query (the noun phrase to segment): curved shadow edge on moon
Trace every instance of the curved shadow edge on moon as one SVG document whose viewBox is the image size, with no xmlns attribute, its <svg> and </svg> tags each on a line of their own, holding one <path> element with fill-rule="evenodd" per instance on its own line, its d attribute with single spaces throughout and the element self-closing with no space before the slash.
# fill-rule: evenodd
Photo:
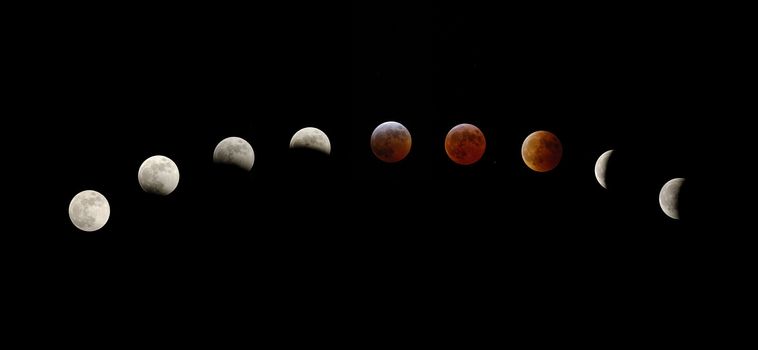
<svg viewBox="0 0 758 350">
<path fill-rule="evenodd" d="M 213 161 L 216 163 L 232 165 L 236 166 L 246 171 L 250 171 L 254 165 L 255 157 L 254 151 L 251 145 L 244 139 L 237 137 L 228 137 L 219 142 L 219 143 L 214 150 L 213 157 Z"/>
<path fill-rule="evenodd" d="M 538 172 L 547 172 L 552 170 L 557 167 L 561 160 L 563 151 L 561 142 L 556 135 L 548 131 L 535 131 L 526 137 L 522 145 L 521 153 L 524 163 L 531 169 Z"/>
<path fill-rule="evenodd" d="M 170 158 L 160 155 L 156 155 L 145 160 L 140 167 L 138 173 L 138 181 L 142 189 L 146 192 L 165 196 L 170 194 L 177 188 L 180 177 L 178 167 Z"/>
<path fill-rule="evenodd" d="M 290 148 L 307 148 L 319 151 L 324 153 L 330 156 L 331 150 L 331 145 L 328 137 L 322 130 L 312 127 L 306 127 L 301 129 L 294 134 L 290 142 Z"/>
<path fill-rule="evenodd" d="M 662 211 L 668 216 L 674 219 L 680 220 L 680 194 L 682 186 L 685 182 L 685 178 L 675 178 L 670 180 L 663 185 L 659 194 L 659 201 Z"/>
<path fill-rule="evenodd" d="M 594 170 L 596 178 L 598 182 L 602 187 L 607 189 L 607 174 L 608 162 L 610 158 L 614 151 L 615 150 L 608 150 L 599 156 L 598 160 L 596 162 Z"/>
<path fill-rule="evenodd" d="M 383 123 L 376 127 L 371 136 L 370 146 L 373 153 L 378 159 L 388 163 L 394 163 L 402 160 L 410 153 L 412 142 L 411 135 L 407 128 L 398 122 L 391 121 Z"/>
</svg>

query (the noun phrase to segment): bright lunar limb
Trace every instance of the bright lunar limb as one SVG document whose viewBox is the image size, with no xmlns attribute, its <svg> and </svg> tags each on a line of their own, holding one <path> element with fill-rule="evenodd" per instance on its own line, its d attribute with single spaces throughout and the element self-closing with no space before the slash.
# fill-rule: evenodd
<svg viewBox="0 0 758 350">
<path fill-rule="evenodd" d="M 601 155 L 596 162 L 595 169 L 594 168 L 596 178 L 599 183 L 602 187 L 607 189 L 606 177 L 607 171 L 608 161 L 614 150 L 608 150 Z"/>
<path fill-rule="evenodd" d="M 323 131 L 313 127 L 306 127 L 296 132 L 293 136 L 290 143 L 290 148 L 308 148 L 322 152 L 328 155 L 331 151 L 331 147 L 329 139 Z"/>
<path fill-rule="evenodd" d="M 254 152 L 252 146 L 244 139 L 237 137 L 228 137 L 221 141 L 214 150 L 213 157 L 213 162 L 218 163 L 234 165 L 248 171 L 252 170 L 255 158 Z"/>
<path fill-rule="evenodd" d="M 371 148 L 376 157 L 385 162 L 394 163 L 403 159 L 409 154 L 411 147 L 411 135 L 407 128 L 398 122 L 389 121 L 383 123 L 376 127 L 371 136 Z"/>
<path fill-rule="evenodd" d="M 550 132 L 546 131 L 536 131 L 529 135 L 523 142 L 521 151 L 523 160 L 529 168 L 537 172 L 545 172 L 553 170 L 559 163 L 562 157 L 562 145 L 557 136 Z"/>
<path fill-rule="evenodd" d="M 177 187 L 179 180 L 179 173 L 177 165 L 169 158 L 161 155 L 156 155 L 145 160 L 140 167 L 138 173 L 138 180 L 141 187 L 145 192 L 161 195 L 167 195 L 173 192 Z"/>
<path fill-rule="evenodd" d="M 108 201 L 103 195 L 96 191 L 90 190 L 85 190 L 74 196 L 69 205 L 69 216 L 74 226 L 83 231 L 90 232 L 96 231 L 102 228 L 108 220 L 110 215 L 110 207 Z"/>
<path fill-rule="evenodd" d="M 662 188 L 659 195 L 659 200 L 661 208 L 666 215 L 674 219 L 680 219 L 679 197 L 681 188 L 685 180 L 684 178 L 675 178 L 668 181 Z"/>
</svg>

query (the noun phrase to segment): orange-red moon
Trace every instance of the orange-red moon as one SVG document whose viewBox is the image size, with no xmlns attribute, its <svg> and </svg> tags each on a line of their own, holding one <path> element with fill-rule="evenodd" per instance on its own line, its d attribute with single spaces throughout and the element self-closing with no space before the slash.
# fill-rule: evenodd
<svg viewBox="0 0 758 350">
<path fill-rule="evenodd" d="M 452 161 L 458 164 L 465 165 L 469 165 L 475 163 L 480 160 L 484 153 L 486 148 L 486 141 L 484 135 L 479 128 L 473 125 L 464 123 L 456 126 L 451 129 L 447 135 L 445 141 L 445 149 L 447 154 Z"/>
<path fill-rule="evenodd" d="M 528 136 L 523 142 L 521 151 L 522 157 L 526 165 L 533 170 L 539 172 L 546 172 L 555 168 L 559 163 L 562 157 L 562 145 L 559 139 L 553 133 L 546 131 L 536 131 Z"/>
<path fill-rule="evenodd" d="M 410 152 L 412 140 L 410 133 L 406 127 L 397 122 L 390 121 L 381 124 L 372 132 L 370 145 L 373 153 L 382 161 L 390 163 L 395 163 L 405 158 Z"/>
</svg>

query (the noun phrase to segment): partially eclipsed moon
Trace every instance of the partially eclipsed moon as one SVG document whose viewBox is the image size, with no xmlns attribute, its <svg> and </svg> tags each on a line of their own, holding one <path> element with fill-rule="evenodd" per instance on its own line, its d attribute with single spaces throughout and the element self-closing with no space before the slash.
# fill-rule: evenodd
<svg viewBox="0 0 758 350">
<path fill-rule="evenodd" d="M 77 228 L 83 231 L 90 232 L 96 231 L 100 229 L 105 225 L 109 218 L 110 212 L 110 207 L 108 201 L 103 195 L 96 191 L 90 190 L 85 190 L 74 196 L 70 203 L 69 210 L 69 215 L 72 222 Z"/>
<path fill-rule="evenodd" d="M 682 186 L 685 180 L 684 178 L 675 178 L 668 181 L 662 188 L 659 195 L 659 200 L 661 208 L 666 215 L 674 219 L 680 219 L 680 214 L 679 197 Z"/>
<path fill-rule="evenodd" d="M 145 192 L 161 195 L 167 195 L 173 192 L 178 185 L 179 179 L 179 173 L 178 168 L 172 160 L 165 156 L 157 155 L 145 160 L 140 167 L 138 173 L 138 180 L 141 187 Z"/>
<path fill-rule="evenodd" d="M 306 127 L 296 132 L 293 136 L 290 143 L 290 148 L 308 148 L 322 152 L 328 155 L 331 151 L 331 147 L 329 139 L 323 131 L 313 127 Z"/>
<path fill-rule="evenodd" d="M 255 158 L 254 152 L 252 146 L 244 139 L 237 137 L 228 137 L 221 141 L 214 150 L 213 157 L 213 162 L 218 163 L 234 165 L 248 171 L 252 170 Z"/>
<path fill-rule="evenodd" d="M 390 121 L 381 124 L 372 132 L 370 145 L 373 153 L 382 161 L 390 163 L 398 162 L 406 157 L 410 151 L 411 147 L 411 135 L 407 128 L 398 122 Z"/>
<path fill-rule="evenodd" d="M 608 161 L 614 150 L 608 150 L 601 155 L 596 162 L 595 169 L 595 175 L 599 183 L 602 187 L 607 189 L 606 177 L 607 171 Z"/>
<path fill-rule="evenodd" d="M 546 131 L 536 131 L 529 135 L 523 142 L 521 151 L 523 160 L 528 167 L 537 172 L 546 172 L 556 168 L 562 157 L 562 145 L 557 136 L 550 132 Z"/>
</svg>

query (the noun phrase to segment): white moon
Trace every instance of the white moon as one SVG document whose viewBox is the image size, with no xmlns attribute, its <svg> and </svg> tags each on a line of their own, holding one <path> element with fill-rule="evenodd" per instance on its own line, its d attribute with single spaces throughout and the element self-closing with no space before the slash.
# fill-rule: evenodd
<svg viewBox="0 0 758 350">
<path fill-rule="evenodd" d="M 213 154 L 213 159 L 215 163 L 229 164 L 237 166 L 245 170 L 250 171 L 253 167 L 255 156 L 252 146 L 244 139 L 237 137 L 228 137 L 221 141 L 216 147 Z"/>
<path fill-rule="evenodd" d="M 668 181 L 662 188 L 659 195 L 659 200 L 661 208 L 666 215 L 674 219 L 680 219 L 679 204 L 679 196 L 681 188 L 685 180 L 684 178 L 675 178 Z"/>
<path fill-rule="evenodd" d="M 602 187 L 607 189 L 606 176 L 608 161 L 614 150 L 608 150 L 601 155 L 596 162 L 594 170 L 596 178 L 599 183 Z"/>
<path fill-rule="evenodd" d="M 178 168 L 172 160 L 165 156 L 157 155 L 145 160 L 140 167 L 138 173 L 138 180 L 140 185 L 145 192 L 163 195 L 167 195 L 173 192 L 177 186 L 179 181 L 179 173 Z"/>
<path fill-rule="evenodd" d="M 83 231 L 90 232 L 96 231 L 102 228 L 108 220 L 110 215 L 110 207 L 108 201 L 103 195 L 96 191 L 90 190 L 85 190 L 74 196 L 69 205 L 69 215 L 72 222 L 77 228 Z"/>
<path fill-rule="evenodd" d="M 330 155 L 331 147 L 329 139 L 323 131 L 313 127 L 306 127 L 296 132 L 293 136 L 290 143 L 290 148 L 308 148 L 320 151 Z"/>
</svg>

